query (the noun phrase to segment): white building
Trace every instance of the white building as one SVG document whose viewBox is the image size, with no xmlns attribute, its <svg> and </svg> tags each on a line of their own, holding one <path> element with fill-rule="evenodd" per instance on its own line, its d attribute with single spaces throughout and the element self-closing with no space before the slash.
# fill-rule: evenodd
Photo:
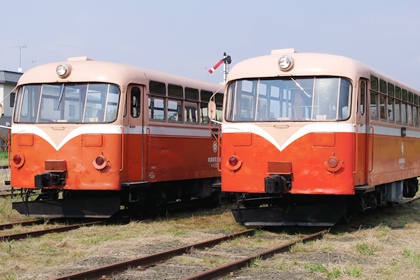
<svg viewBox="0 0 420 280">
<path fill-rule="evenodd" d="M 22 74 L 22 73 L 10 71 L 0 70 L 0 102 L 3 101 L 2 106 L 3 104 L 3 115 L 0 121 L 0 125 L 5 126 L 11 126 L 11 119 L 13 111 L 13 107 L 15 98 L 15 87 L 18 81 Z M 1 133 L 7 140 L 8 129 L 0 128 Z M 0 143 L 1 143 L 0 147 L 3 148 L 0 151 L 4 150 L 4 142 L 0 138 Z"/>
</svg>

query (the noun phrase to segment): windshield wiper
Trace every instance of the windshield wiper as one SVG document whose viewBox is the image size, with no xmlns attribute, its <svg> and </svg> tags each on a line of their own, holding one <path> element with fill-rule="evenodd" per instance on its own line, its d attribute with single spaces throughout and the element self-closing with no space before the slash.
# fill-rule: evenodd
<svg viewBox="0 0 420 280">
<path fill-rule="evenodd" d="M 63 83 L 59 98 L 57 108 L 54 110 L 59 110 L 59 109 L 62 99 L 64 92 L 65 84 Z"/>
<path fill-rule="evenodd" d="M 312 96 L 310 95 L 309 95 L 299 83 L 292 77 L 290 77 L 295 83 L 306 95 L 306 96 L 310 98 Z"/>
</svg>

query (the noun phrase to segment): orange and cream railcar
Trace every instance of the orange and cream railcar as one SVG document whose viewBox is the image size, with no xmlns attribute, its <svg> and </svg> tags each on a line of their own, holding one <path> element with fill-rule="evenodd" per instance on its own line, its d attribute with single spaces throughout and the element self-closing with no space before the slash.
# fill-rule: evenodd
<svg viewBox="0 0 420 280">
<path fill-rule="evenodd" d="M 225 86 L 120 64 L 95 61 L 85 57 L 77 57 L 64 62 L 47 64 L 33 68 L 21 76 L 17 90 L 12 127 L 11 188 L 26 190 L 25 201 L 13 204 L 14 209 L 27 216 L 64 217 L 109 217 L 122 208 L 132 210 L 145 209 L 180 199 L 187 200 L 192 197 L 210 197 L 214 192 L 213 184 L 220 181 L 220 173 L 217 169 L 217 143 L 209 130 L 209 120 L 207 116 L 207 103 L 214 92 L 223 92 Z M 33 202 L 27 198 L 38 188 L 43 191 Z M 223 95 L 218 93 L 216 99 L 219 103 L 217 111 L 221 113 Z"/>
<path fill-rule="evenodd" d="M 246 60 L 233 67 L 229 74 L 225 93 L 222 130 L 223 142 L 221 167 L 222 171 L 222 191 L 238 193 L 237 208 L 232 210 L 237 222 L 244 225 L 333 225 L 342 217 L 347 218 L 355 211 L 373 208 L 382 202 L 395 203 L 402 200 L 404 196 L 413 197 L 419 188 L 416 176 L 420 176 L 420 155 L 419 99 L 420 91 L 355 60 L 340 56 L 325 54 L 297 53 L 292 49 L 274 50 L 270 55 Z"/>
</svg>

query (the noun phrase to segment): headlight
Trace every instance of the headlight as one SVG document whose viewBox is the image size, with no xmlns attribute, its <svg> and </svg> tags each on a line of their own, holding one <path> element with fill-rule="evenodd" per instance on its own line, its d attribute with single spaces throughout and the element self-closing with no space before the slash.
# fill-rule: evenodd
<svg viewBox="0 0 420 280">
<path fill-rule="evenodd" d="M 291 69 L 293 65 L 293 61 L 290 57 L 286 56 L 281 56 L 278 62 L 278 64 L 279 66 L 282 71 L 286 71 Z"/>
<path fill-rule="evenodd" d="M 67 65 L 63 64 L 61 64 L 57 66 L 56 71 L 57 75 L 62 78 L 64 78 L 69 75 L 70 71 L 70 69 Z"/>
</svg>

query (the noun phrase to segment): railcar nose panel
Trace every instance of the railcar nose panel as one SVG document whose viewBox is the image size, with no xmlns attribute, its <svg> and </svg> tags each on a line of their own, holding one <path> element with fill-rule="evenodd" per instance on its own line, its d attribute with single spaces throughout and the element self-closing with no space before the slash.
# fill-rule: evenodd
<svg viewBox="0 0 420 280">
<path fill-rule="evenodd" d="M 120 190 L 119 174 L 121 165 L 121 153 L 119 149 L 121 145 L 121 126 L 101 125 L 82 127 L 76 127 L 57 125 L 40 125 L 39 127 L 23 125 L 15 125 L 12 135 L 17 135 L 17 141 L 13 145 L 12 158 L 16 156 L 16 161 L 12 163 L 12 178 L 11 183 L 12 187 L 29 189 L 56 188 L 82 190 Z M 99 156 L 102 160 L 101 165 L 94 165 Z"/>
<path fill-rule="evenodd" d="M 354 133 L 348 132 L 325 132 L 313 131 L 310 126 L 301 128 L 292 133 L 287 129 L 282 130 L 282 135 L 274 139 L 271 135 L 276 135 L 271 131 L 265 135 L 259 131 L 261 127 L 255 128 L 253 132 L 243 131 L 245 127 L 249 128 L 253 126 L 248 124 L 230 134 L 231 130 L 223 131 L 223 150 L 222 165 L 228 168 L 222 168 L 222 190 L 228 192 L 267 193 L 318 194 L 354 194 L 353 181 L 354 150 L 350 148 L 354 146 Z"/>
</svg>

